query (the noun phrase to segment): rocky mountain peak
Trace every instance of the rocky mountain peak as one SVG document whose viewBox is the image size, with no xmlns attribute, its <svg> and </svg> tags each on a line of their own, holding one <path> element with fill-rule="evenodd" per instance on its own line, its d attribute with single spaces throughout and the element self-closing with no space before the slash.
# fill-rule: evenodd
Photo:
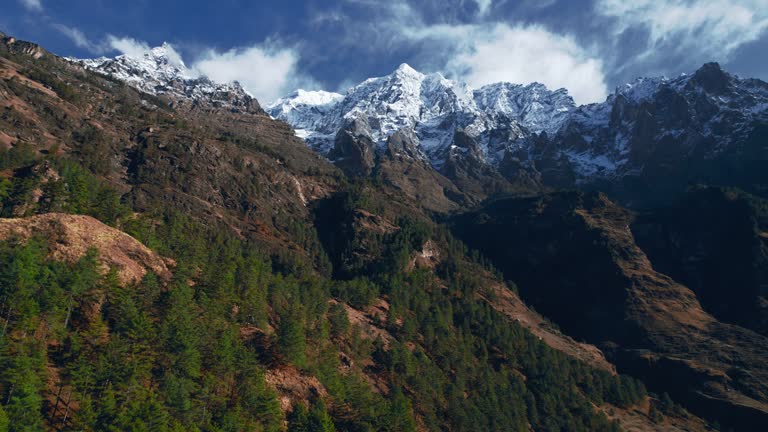
<svg viewBox="0 0 768 432">
<path fill-rule="evenodd" d="M 387 139 L 401 129 L 414 131 L 419 154 L 426 155 L 432 167 L 442 172 L 448 158 L 463 152 L 456 146 L 455 132 L 460 131 L 475 143 L 471 158 L 504 172 L 510 161 L 515 161 L 515 175 L 553 181 L 562 186 L 562 178 L 580 184 L 639 176 L 668 176 L 672 183 L 685 184 L 689 182 L 669 169 L 654 173 L 652 167 L 665 165 L 670 158 L 684 160 L 689 158 L 716 159 L 750 134 L 756 122 L 765 121 L 768 116 L 768 85 L 758 80 L 744 80 L 726 73 L 715 62 L 703 66 L 693 74 L 676 77 L 642 77 L 618 87 L 604 102 L 578 106 L 565 89 L 551 90 L 541 83 L 519 84 L 500 82 L 473 89 L 463 82 L 447 79 L 439 74 L 422 74 L 404 63 L 389 75 L 368 79 L 350 89 L 345 95 L 312 93 L 312 97 L 300 92 L 282 99 L 267 109 L 273 117 L 287 121 L 308 144 L 326 156 L 335 145 L 337 133 L 344 126 L 346 118 L 364 116 L 371 129 L 370 140 L 378 153 L 387 152 Z"/>
<path fill-rule="evenodd" d="M 35 59 L 41 58 L 46 52 L 43 48 L 36 44 L 31 42 L 16 39 L 15 37 L 6 35 L 5 33 L 0 32 L 0 43 L 4 44 L 10 52 L 31 56 Z"/>
<path fill-rule="evenodd" d="M 446 148 L 452 144 L 454 132 L 459 129 L 476 138 L 481 152 L 492 160 L 500 160 L 503 156 L 503 149 L 496 148 L 487 132 L 498 129 L 515 131 L 506 137 L 524 138 L 526 133 L 553 132 L 559 127 L 567 113 L 576 106 L 564 89 L 551 91 L 538 82 L 526 86 L 500 83 L 474 90 L 465 83 L 449 79 L 438 73 L 424 74 L 404 63 L 389 75 L 368 79 L 353 87 L 344 96 L 329 92 L 327 98 L 316 92 L 310 97 L 299 92 L 281 99 L 268 107 L 267 111 L 275 118 L 287 121 L 310 146 L 327 155 L 334 146 L 335 134 L 343 126 L 345 117 L 364 114 L 372 128 L 372 140 L 382 152 L 385 148 L 388 137 L 402 128 L 407 128 L 416 132 L 421 152 L 429 156 L 434 166 L 440 165 Z"/>
<path fill-rule="evenodd" d="M 142 56 L 145 58 L 151 59 L 159 66 L 168 66 L 176 68 L 182 73 L 186 75 L 191 75 L 181 57 L 172 46 L 169 42 L 164 42 L 159 46 L 152 48 Z"/>
<path fill-rule="evenodd" d="M 140 55 L 133 53 L 120 55 L 113 58 L 103 57 L 92 59 L 83 59 L 67 58 L 67 60 L 99 73 L 113 77 L 141 91 L 160 96 L 167 96 L 174 99 L 174 103 L 198 109 L 220 109 L 256 113 L 261 112 L 258 102 L 244 90 L 238 82 L 216 83 L 204 76 L 200 76 L 186 67 L 181 57 L 171 44 L 164 42 L 162 45 L 152 48 Z"/>
<path fill-rule="evenodd" d="M 419 79 L 423 78 L 425 75 L 419 72 L 406 63 L 401 63 L 398 67 L 393 74 L 399 77 L 405 77 Z"/>
<path fill-rule="evenodd" d="M 719 64 L 715 62 L 711 62 L 705 64 L 695 72 L 691 78 L 691 81 L 699 85 L 706 91 L 710 93 L 717 94 L 724 93 L 728 87 L 730 79 L 730 75 L 723 71 Z"/>
</svg>

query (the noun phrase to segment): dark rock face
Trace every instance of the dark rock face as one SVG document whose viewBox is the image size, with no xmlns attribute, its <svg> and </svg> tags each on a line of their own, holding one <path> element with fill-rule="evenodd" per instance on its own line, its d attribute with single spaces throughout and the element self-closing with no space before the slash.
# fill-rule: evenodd
<svg viewBox="0 0 768 432">
<path fill-rule="evenodd" d="M 768 427 L 768 338 L 736 325 L 722 323 L 703 309 L 694 291 L 654 269 L 649 259 L 636 243 L 629 227 L 631 214 L 607 199 L 604 195 L 575 192 L 561 192 L 529 198 L 506 199 L 494 202 L 477 211 L 456 217 L 453 231 L 472 247 L 482 251 L 508 277 L 517 282 L 524 300 L 554 320 L 568 333 L 605 348 L 608 358 L 615 363 L 620 371 L 642 377 L 652 390 L 659 392 L 667 391 L 694 412 L 738 430 L 754 430 Z"/>
<path fill-rule="evenodd" d="M 357 117 L 348 121 L 342 129 L 336 134 L 335 145 L 328 157 L 335 162 L 334 163 L 346 173 L 351 176 L 369 176 L 373 171 L 375 164 L 375 146 L 370 137 L 371 131 L 366 119 L 362 117 Z"/>
<path fill-rule="evenodd" d="M 724 72 L 717 63 L 708 63 L 691 75 L 668 80 L 656 79 L 639 80 L 617 90 L 604 104 L 579 107 L 556 135 L 542 145 L 534 146 L 534 157 L 545 184 L 561 188 L 575 172 L 574 185 L 589 189 L 603 190 L 623 203 L 636 207 L 667 203 L 691 185 L 700 183 L 734 186 L 763 195 L 768 187 L 768 103 L 768 84 L 757 80 L 742 79 Z"/>
<path fill-rule="evenodd" d="M 439 172 L 454 183 L 460 191 L 476 199 L 481 200 L 498 193 L 510 192 L 513 188 L 509 181 L 502 176 L 495 168 L 485 162 L 481 149 L 475 139 L 463 131 L 459 130 L 454 134 L 453 145 L 447 148 L 442 158 L 445 161 Z"/>
<path fill-rule="evenodd" d="M 457 209 L 461 205 L 468 204 L 469 197 L 461 193 L 453 183 L 431 167 L 425 155 L 420 151 L 418 138 L 412 130 L 404 128 L 396 132 L 388 138 L 385 151 L 379 155 L 374 175 L 386 184 L 390 185 L 407 196 L 412 198 L 423 207 L 432 211 L 445 212 Z"/>
<path fill-rule="evenodd" d="M 531 143 L 535 171 L 540 179 L 541 183 L 550 187 L 561 188 L 570 188 L 574 186 L 576 182 L 576 174 L 571 163 L 566 156 L 557 149 L 546 135 L 531 138 Z M 583 141 L 582 137 L 575 137 L 574 141 Z"/>
<path fill-rule="evenodd" d="M 462 131 L 458 131 L 454 134 L 453 145 L 448 150 L 446 157 L 445 165 L 443 172 L 453 179 L 461 176 L 474 177 L 479 177 L 483 175 L 485 166 L 483 162 L 483 156 L 478 144 L 471 136 Z"/>
<path fill-rule="evenodd" d="M 729 78 L 728 74 L 724 72 L 718 63 L 713 62 L 704 64 L 699 70 L 697 70 L 690 81 L 698 85 L 708 93 L 719 94 L 725 93 L 729 87 Z"/>
<path fill-rule="evenodd" d="M 418 145 L 418 138 L 413 130 L 405 128 L 403 128 L 391 135 L 387 140 L 385 153 L 386 157 L 393 159 L 404 158 L 404 157 L 421 160 L 426 165 L 428 165 L 426 157 L 421 151 Z"/>
<path fill-rule="evenodd" d="M 768 236 L 768 201 L 740 192 L 713 187 L 700 187 L 686 194 L 673 206 L 643 214 L 633 224 L 632 228 L 639 245 L 648 255 L 655 268 L 694 290 L 705 308 L 722 321 L 738 324 L 768 336 Z"/>
<path fill-rule="evenodd" d="M 562 193 L 521 199 L 506 199 L 495 202 L 475 213 L 460 216 L 456 225 L 458 235 L 492 258 L 496 258 L 517 282 L 527 301 L 545 314 L 558 317 L 558 323 L 576 337 L 612 340 L 620 335 L 632 333 L 638 337 L 638 328 L 624 322 L 623 306 L 628 294 L 619 287 L 625 284 L 625 276 L 618 272 L 603 271 L 604 264 L 611 261 L 614 254 L 628 252 L 607 250 L 600 231 L 589 229 L 586 219 L 576 212 L 582 204 L 591 207 L 600 205 L 605 198 L 601 196 Z M 629 213 L 617 207 L 609 208 L 620 230 L 629 223 Z M 542 285 L 539 281 L 556 277 L 558 282 Z"/>
</svg>

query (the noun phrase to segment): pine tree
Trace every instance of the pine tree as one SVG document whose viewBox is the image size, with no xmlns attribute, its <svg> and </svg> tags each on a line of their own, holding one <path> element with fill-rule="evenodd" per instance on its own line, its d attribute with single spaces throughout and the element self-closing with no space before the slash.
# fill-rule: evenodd
<svg viewBox="0 0 768 432">
<path fill-rule="evenodd" d="M 286 358 L 290 362 L 299 367 L 303 367 L 306 363 L 306 355 L 305 351 L 306 345 L 305 336 L 299 305 L 293 305 L 281 320 L 278 333 L 278 342 L 280 351 Z"/>
<path fill-rule="evenodd" d="M 304 405 L 298 402 L 294 407 L 290 414 L 288 419 L 289 425 L 288 429 L 292 432 L 310 432 L 309 425 L 309 415 L 308 411 Z"/>
<path fill-rule="evenodd" d="M 308 421 L 308 430 L 312 432 L 335 432 L 336 429 L 331 417 L 327 411 L 325 404 L 322 400 L 318 400 L 313 405 L 310 411 Z"/>
<path fill-rule="evenodd" d="M 0 406 L 0 432 L 8 432 L 9 428 L 9 419 L 7 415 L 2 406 L 1 404 Z"/>
<path fill-rule="evenodd" d="M 416 424 L 414 418 L 411 402 L 403 393 L 400 387 L 395 387 L 392 391 L 390 397 L 390 407 L 388 423 L 388 429 L 394 431 L 411 432 L 416 430 Z"/>
<path fill-rule="evenodd" d="M 675 405 L 669 394 L 666 392 L 664 392 L 661 397 L 660 401 L 661 407 L 661 411 L 666 414 L 670 414 L 674 411 Z"/>
</svg>

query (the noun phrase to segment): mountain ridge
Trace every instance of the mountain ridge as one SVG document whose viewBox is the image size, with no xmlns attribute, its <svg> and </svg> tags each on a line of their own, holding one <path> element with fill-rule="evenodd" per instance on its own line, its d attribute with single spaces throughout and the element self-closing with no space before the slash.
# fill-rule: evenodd
<svg viewBox="0 0 768 432">
<path fill-rule="evenodd" d="M 454 181 L 449 161 L 480 166 L 514 184 L 522 182 L 535 187 L 583 187 L 609 190 L 615 198 L 627 195 L 666 196 L 698 182 L 712 182 L 708 175 L 711 165 L 723 166 L 730 174 L 716 183 L 746 187 L 751 183 L 760 185 L 750 191 L 759 193 L 768 182 L 756 167 L 738 173 L 727 167 L 768 158 L 750 142 L 758 125 L 768 123 L 768 85 L 758 79 L 741 78 L 723 71 L 717 63 L 707 63 L 694 73 L 671 77 L 643 77 L 619 86 L 602 102 L 577 106 L 566 89 L 549 90 L 544 84 L 494 83 L 475 89 L 437 73 L 424 74 L 404 63 L 389 75 L 369 78 L 342 93 L 297 90 L 265 107 L 270 117 L 287 122 L 309 147 L 329 159 L 342 161 L 353 172 L 371 175 L 370 167 L 351 167 L 348 162 L 358 158 L 335 148 L 340 132 L 357 118 L 368 124 L 367 140 L 371 141 L 371 164 L 386 151 L 388 138 L 403 128 L 412 131 L 413 156 L 428 160 L 430 168 Z M 262 108 L 238 83 L 217 84 L 204 77 L 193 77 L 168 44 L 151 50 L 138 59 L 123 55 L 113 59 L 69 60 L 124 82 L 150 94 L 171 96 L 177 103 L 195 108 L 261 112 Z M 476 149 L 467 153 L 454 140 L 458 131 L 468 136 Z M 667 162 L 672 158 L 686 161 L 692 169 L 682 174 Z"/>
<path fill-rule="evenodd" d="M 80 59 L 67 57 L 66 60 L 98 73 L 112 77 L 144 92 L 158 96 L 164 95 L 172 97 L 179 103 L 191 102 L 193 107 L 205 106 L 254 113 L 261 113 L 261 108 L 255 98 L 236 81 L 225 83 L 218 83 L 187 68 L 183 61 L 170 44 L 165 43 L 150 49 L 140 56 L 124 54 L 114 57 L 101 57 L 93 59 Z"/>
<path fill-rule="evenodd" d="M 369 79 L 349 90 L 345 96 L 337 94 L 316 106 L 308 101 L 290 106 L 292 98 L 281 99 L 265 108 L 274 118 L 285 120 L 299 131 L 310 146 L 327 155 L 343 118 L 366 116 L 374 128 L 371 138 L 381 148 L 391 131 L 406 127 L 414 130 L 433 167 L 439 171 L 445 162 L 444 153 L 454 145 L 452 139 L 454 131 L 463 130 L 478 143 L 481 162 L 498 169 L 506 159 L 528 161 L 528 171 L 535 177 L 540 175 L 543 184 L 554 186 L 589 185 L 597 181 L 613 181 L 642 174 L 655 146 L 647 141 L 674 141 L 682 147 L 680 156 L 707 160 L 716 159 L 729 149 L 741 146 L 753 128 L 752 122 L 765 123 L 768 117 L 768 84 L 756 79 L 744 79 L 723 71 L 717 63 L 708 63 L 692 74 L 683 74 L 676 78 L 640 78 L 620 86 L 603 102 L 577 106 L 565 89 L 551 90 L 538 83 L 524 85 L 505 83 L 490 84 L 473 91 L 457 81 L 446 80 L 439 74 L 423 75 L 408 67 L 408 74 L 398 70 L 387 76 Z M 647 122 L 657 123 L 655 134 L 648 136 Z M 411 93 L 403 95 L 401 90 L 405 81 Z M 443 85 L 431 86 L 429 82 L 439 82 Z M 552 172 L 545 168 L 558 164 Z"/>
</svg>

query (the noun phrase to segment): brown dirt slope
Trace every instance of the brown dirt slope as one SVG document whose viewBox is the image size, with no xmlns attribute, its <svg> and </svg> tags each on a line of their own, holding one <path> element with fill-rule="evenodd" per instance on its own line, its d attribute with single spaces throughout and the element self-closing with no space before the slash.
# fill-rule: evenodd
<svg viewBox="0 0 768 432">
<path fill-rule="evenodd" d="M 164 278 L 170 277 L 170 272 L 164 260 L 133 237 L 123 232 L 108 226 L 89 216 L 51 213 L 23 218 L 0 219 L 0 240 L 16 239 L 27 240 L 33 236 L 41 236 L 48 240 L 51 250 L 51 259 L 72 263 L 83 257 L 90 248 L 95 248 L 98 252 L 98 258 L 105 268 L 115 268 L 122 283 L 130 283 L 140 281 L 149 270 Z"/>
<path fill-rule="evenodd" d="M 607 361 L 602 351 L 594 345 L 576 341 L 572 338 L 564 334 L 542 316 L 532 310 L 520 299 L 519 295 L 513 292 L 503 285 L 489 279 L 489 285 L 493 293 L 493 298 L 482 298 L 495 309 L 531 332 L 547 345 L 572 357 L 598 368 L 617 373 L 614 365 Z"/>
</svg>

